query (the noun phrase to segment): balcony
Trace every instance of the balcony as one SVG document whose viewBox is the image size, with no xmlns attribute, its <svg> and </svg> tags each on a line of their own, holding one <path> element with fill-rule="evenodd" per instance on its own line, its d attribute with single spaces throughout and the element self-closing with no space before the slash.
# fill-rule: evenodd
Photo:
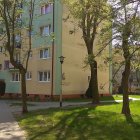
<svg viewBox="0 0 140 140">
<path fill-rule="evenodd" d="M 9 70 L 14 69 L 14 67 L 10 62 L 9 65 Z"/>
<path fill-rule="evenodd" d="M 5 60 L 4 63 L 4 70 L 11 70 L 9 71 L 14 70 L 19 70 L 17 69 L 11 64 L 9 60 Z M 19 61 L 18 63 L 20 63 Z"/>
</svg>

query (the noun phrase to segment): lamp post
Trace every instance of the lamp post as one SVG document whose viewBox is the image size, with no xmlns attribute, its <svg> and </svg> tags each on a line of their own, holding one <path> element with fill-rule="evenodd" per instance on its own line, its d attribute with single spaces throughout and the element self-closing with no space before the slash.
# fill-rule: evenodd
<svg viewBox="0 0 140 140">
<path fill-rule="evenodd" d="M 60 59 L 61 67 L 61 86 L 60 99 L 60 107 L 62 107 L 62 65 L 64 61 L 65 56 L 64 58 L 64 56 L 60 56 L 59 59 Z"/>
</svg>

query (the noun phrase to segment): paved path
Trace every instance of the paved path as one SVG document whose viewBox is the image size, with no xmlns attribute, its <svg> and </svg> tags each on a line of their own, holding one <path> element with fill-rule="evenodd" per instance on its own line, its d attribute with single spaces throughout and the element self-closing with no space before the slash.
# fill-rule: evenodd
<svg viewBox="0 0 140 140">
<path fill-rule="evenodd" d="M 5 101 L 0 100 L 0 140 L 25 140 L 24 133 L 19 127 L 18 123 L 15 120 L 13 116 L 10 108 L 5 102 Z"/>
<path fill-rule="evenodd" d="M 55 108 L 59 108 L 60 107 L 60 103 L 58 102 L 53 102 L 49 101 L 51 102 L 47 101 L 49 102 L 28 102 L 29 104 L 33 104 L 33 106 L 29 105 L 28 107 L 28 111 L 36 110 L 40 109 Z M 63 102 L 63 107 L 74 106 L 85 105 L 90 103 L 92 102 Z M 21 106 L 12 106 L 10 107 L 12 111 L 12 112 L 16 113 L 17 112 L 21 112 Z M 7 101 L 7 103 L 9 106 L 13 103 L 21 103 L 21 101 Z"/>
<path fill-rule="evenodd" d="M 59 103 L 60 102 L 53 102 L 49 101 L 51 102 L 27 102 L 34 105 L 35 106 L 28 106 L 28 109 L 29 111 L 41 109 L 54 108 L 58 108 L 60 106 Z M 92 102 L 90 101 L 88 102 L 63 102 L 63 107 L 72 106 L 76 106 L 89 104 Z M 12 107 L 11 108 L 12 112 L 21 112 L 21 106 L 14 106 Z M 103 103 L 112 103 L 117 102 L 119 103 L 123 101 L 121 100 L 111 100 L 107 101 L 100 101 Z M 13 103 L 21 103 L 21 101 L 19 101 L 10 100 L 6 102 L 8 103 L 7 104 L 11 105 Z M 140 100 L 140 99 L 132 98 L 130 98 L 131 101 Z"/>
</svg>

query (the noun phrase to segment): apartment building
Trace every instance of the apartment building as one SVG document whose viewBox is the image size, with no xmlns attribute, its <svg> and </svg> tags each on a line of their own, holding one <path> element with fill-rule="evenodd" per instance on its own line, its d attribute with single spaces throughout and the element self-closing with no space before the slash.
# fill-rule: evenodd
<svg viewBox="0 0 140 140">
<path fill-rule="evenodd" d="M 84 65 L 83 61 L 87 54 L 85 44 L 83 40 L 81 31 L 78 31 L 73 34 L 70 34 L 70 30 L 75 26 L 73 24 L 64 20 L 67 16 L 67 9 L 63 7 L 63 6 L 60 0 L 55 0 L 54 3 L 40 4 L 36 4 L 34 13 L 35 17 L 33 22 L 32 41 L 32 50 L 30 54 L 28 70 L 26 75 L 27 85 L 27 93 L 31 95 L 45 95 L 49 96 L 54 95 L 54 96 L 59 95 L 62 89 L 63 95 L 68 96 L 78 96 L 84 94 L 88 86 L 90 76 L 90 72 L 88 68 L 84 69 L 83 67 Z M 16 94 L 20 94 L 21 90 L 20 85 L 20 76 L 18 70 L 16 69 L 10 64 L 9 57 L 3 53 L 3 48 L 1 45 L 0 50 L 0 79 L 6 83 L 6 93 Z M 99 92 L 103 94 L 109 94 L 111 91 L 109 84 L 111 70 L 108 65 L 103 64 L 104 59 L 98 56 L 98 65 L 102 65 L 102 68 L 99 67 L 98 72 Z M 23 44 L 17 44 L 17 50 L 18 50 L 15 54 L 15 59 L 20 62 L 22 58 L 22 51 L 23 51 L 22 47 L 28 45 L 28 37 L 29 33 L 28 30 L 23 30 L 24 37 Z M 25 10 L 21 17 L 25 22 L 28 21 L 27 17 L 29 9 L 23 5 L 23 7 Z M 62 66 L 62 76 L 61 73 L 61 65 L 59 57 L 63 55 L 65 57 L 64 62 Z M 108 56 L 109 54 L 109 47 L 103 52 Z M 52 41 L 53 31 L 54 33 L 55 39 Z M 17 35 L 17 41 L 19 38 Z"/>
</svg>

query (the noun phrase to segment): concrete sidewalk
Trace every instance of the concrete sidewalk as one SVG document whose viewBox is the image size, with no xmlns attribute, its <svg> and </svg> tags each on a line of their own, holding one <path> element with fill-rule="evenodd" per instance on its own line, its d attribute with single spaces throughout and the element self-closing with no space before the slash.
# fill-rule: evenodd
<svg viewBox="0 0 140 140">
<path fill-rule="evenodd" d="M 10 108 L 6 103 L 6 101 L 0 100 L 0 140 L 25 140 L 24 133 L 20 128 L 18 124 L 15 120 L 13 116 Z"/>
<path fill-rule="evenodd" d="M 41 109 L 54 108 L 58 108 L 60 107 L 59 102 L 55 102 L 50 101 L 46 102 L 29 102 L 27 103 L 34 105 L 32 106 L 29 105 L 28 107 L 28 111 L 36 110 Z M 74 106 L 86 105 L 91 103 L 91 101 L 85 102 L 70 102 L 64 101 L 63 103 L 63 107 Z M 12 112 L 17 113 L 19 112 L 20 114 L 21 110 L 21 106 L 12 106 L 10 107 Z M 102 103 L 120 103 L 123 101 L 121 100 L 111 100 L 107 101 L 99 101 Z M 9 106 L 13 103 L 21 103 L 21 101 L 11 100 L 7 100 L 6 102 Z M 131 102 L 132 101 L 137 101 L 139 100 L 140 102 L 140 99 L 133 98 L 129 98 Z"/>
</svg>

